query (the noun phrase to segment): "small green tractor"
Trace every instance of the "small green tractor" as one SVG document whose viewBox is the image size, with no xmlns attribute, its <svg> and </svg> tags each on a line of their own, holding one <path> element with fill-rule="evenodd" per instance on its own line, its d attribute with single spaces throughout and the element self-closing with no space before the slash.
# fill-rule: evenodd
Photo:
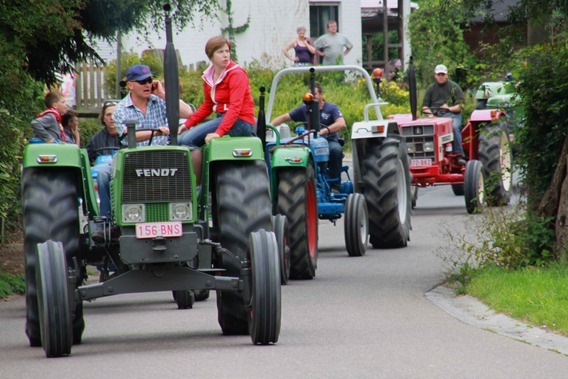
<svg viewBox="0 0 568 379">
<path fill-rule="evenodd" d="M 171 38 L 171 20 L 166 16 L 168 40 L 165 52 L 165 72 L 168 121 L 173 138 L 169 146 L 136 146 L 134 122 L 128 123 L 128 147 L 118 151 L 114 159 L 111 186 L 111 218 L 100 217 L 86 150 L 70 144 L 31 144 L 26 147 L 23 165 L 22 189 L 26 293 L 26 332 L 31 346 L 42 346 L 47 357 L 69 356 L 72 345 L 81 343 L 84 326 L 82 302 L 107 296 L 142 292 L 171 291 L 179 309 L 192 308 L 195 292 L 216 290 L 218 321 L 224 335 L 249 334 L 254 344 L 276 343 L 280 332 L 281 306 L 281 283 L 277 237 L 274 233 L 269 179 L 261 141 L 255 137 L 226 137 L 213 140 L 204 149 L 202 189 L 198 191 L 189 150 L 176 144 L 179 119 L 177 61 Z M 98 265 L 104 273 L 98 282 L 87 283 L 87 265 Z M 105 242 L 95 243 L 91 238 L 93 226 L 98 223 L 105 227 Z"/>
</svg>

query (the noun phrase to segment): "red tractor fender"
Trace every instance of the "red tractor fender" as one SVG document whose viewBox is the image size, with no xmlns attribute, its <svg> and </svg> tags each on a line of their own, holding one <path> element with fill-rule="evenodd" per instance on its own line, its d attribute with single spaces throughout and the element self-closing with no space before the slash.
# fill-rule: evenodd
<svg viewBox="0 0 568 379">
<path fill-rule="evenodd" d="M 464 150 L 470 159 L 478 159 L 477 151 L 478 149 L 477 132 L 477 126 L 483 123 L 490 123 L 498 121 L 502 117 L 507 117 L 505 110 L 495 109 L 487 109 L 485 110 L 474 110 L 471 115 L 466 125 L 462 130 L 462 144 Z"/>
</svg>

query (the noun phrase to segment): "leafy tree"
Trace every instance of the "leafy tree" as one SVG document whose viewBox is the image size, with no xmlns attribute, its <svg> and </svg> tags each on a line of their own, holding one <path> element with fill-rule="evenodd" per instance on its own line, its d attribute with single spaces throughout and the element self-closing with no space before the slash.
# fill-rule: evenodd
<svg viewBox="0 0 568 379">
<path fill-rule="evenodd" d="M 128 32 L 132 30 L 139 30 L 143 33 L 149 33 L 153 30 L 163 30 L 164 13 L 163 6 L 167 1 L 115 0 L 63 0 L 41 1 L 4 1 L 0 2 L 0 32 L 8 42 L 23 51 L 25 57 L 20 67 L 37 80 L 51 84 L 56 82 L 55 72 L 71 72 L 75 63 L 91 59 L 102 61 L 93 47 L 95 37 L 114 42 L 117 32 Z M 171 13 L 174 23 L 182 29 L 198 17 L 211 15 L 218 7 L 217 1 L 201 0 L 173 0 L 168 2 L 172 8 Z"/>
<path fill-rule="evenodd" d="M 165 13 L 162 7 L 167 1 L 119 0 L 54 0 L 44 1 L 0 0 L 0 105 L 0 139 L 2 143 L 0 154 L 0 222 L 7 235 L 0 235 L 0 241 L 6 238 L 10 232 L 18 228 L 21 209 L 20 202 L 20 182 L 18 173 L 26 139 L 32 135 L 30 122 L 44 106 L 43 99 L 45 84 L 52 85 L 56 83 L 56 73 L 72 73 L 73 65 L 88 59 L 101 60 L 93 47 L 96 38 L 112 42 L 116 38 L 117 32 L 140 31 L 142 36 L 155 30 L 163 31 Z M 218 8 L 217 1 L 205 0 L 172 0 L 170 13 L 176 26 L 181 29 L 199 18 L 213 14 Z"/>
<path fill-rule="evenodd" d="M 432 81 L 434 67 L 438 64 L 445 64 L 450 70 L 462 66 L 468 67 L 472 64 L 473 56 L 464 40 L 463 31 L 468 28 L 471 17 L 471 13 L 462 0 L 424 0 L 420 2 L 420 8 L 411 13 L 409 24 L 413 55 L 417 78 L 418 82 L 423 86 Z"/>
</svg>

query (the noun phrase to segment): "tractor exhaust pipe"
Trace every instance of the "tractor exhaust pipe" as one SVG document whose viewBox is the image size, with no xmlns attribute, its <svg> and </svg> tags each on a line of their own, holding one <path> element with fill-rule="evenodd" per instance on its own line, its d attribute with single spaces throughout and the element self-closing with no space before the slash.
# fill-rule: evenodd
<svg viewBox="0 0 568 379">
<path fill-rule="evenodd" d="M 310 91 L 313 96 L 313 100 L 307 104 L 308 110 L 308 130 L 314 131 L 314 137 L 316 132 L 319 132 L 320 128 L 319 108 L 319 104 L 317 100 L 315 100 L 315 70 L 312 66 L 310 69 L 310 76 L 309 80 L 310 84 Z"/>
<path fill-rule="evenodd" d="M 177 57 L 173 43 L 172 30 L 172 22 L 170 16 L 171 5 L 165 4 L 163 8 L 165 12 L 166 40 L 166 45 L 164 53 L 164 71 L 166 102 L 166 115 L 170 132 L 170 145 L 178 145 L 177 141 L 179 125 L 179 78 Z"/>
<path fill-rule="evenodd" d="M 265 104 L 265 93 L 266 89 L 263 85 L 260 87 L 259 108 L 257 122 L 256 135 L 262 141 L 263 149 L 266 145 L 266 123 L 265 108 L 264 110 Z"/>
<path fill-rule="evenodd" d="M 417 91 L 416 78 L 414 66 L 413 61 L 412 55 L 409 60 L 409 66 L 408 73 L 410 104 L 412 116 L 412 120 L 417 120 Z"/>
</svg>

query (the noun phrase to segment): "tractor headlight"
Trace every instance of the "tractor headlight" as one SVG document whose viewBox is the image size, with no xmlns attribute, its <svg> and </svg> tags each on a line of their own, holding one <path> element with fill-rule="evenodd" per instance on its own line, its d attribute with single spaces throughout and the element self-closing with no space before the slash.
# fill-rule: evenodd
<svg viewBox="0 0 568 379">
<path fill-rule="evenodd" d="M 191 220 L 193 216 L 192 207 L 192 203 L 170 203 L 169 206 L 170 221 L 182 221 Z"/>
<path fill-rule="evenodd" d="M 134 223 L 145 222 L 145 204 L 122 204 L 122 221 L 125 223 Z"/>
<path fill-rule="evenodd" d="M 423 144 L 424 152 L 433 152 L 434 150 L 434 143 L 432 142 L 426 142 Z"/>
<path fill-rule="evenodd" d="M 407 150 L 409 154 L 412 154 L 416 152 L 416 147 L 414 143 L 407 143 Z"/>
</svg>

